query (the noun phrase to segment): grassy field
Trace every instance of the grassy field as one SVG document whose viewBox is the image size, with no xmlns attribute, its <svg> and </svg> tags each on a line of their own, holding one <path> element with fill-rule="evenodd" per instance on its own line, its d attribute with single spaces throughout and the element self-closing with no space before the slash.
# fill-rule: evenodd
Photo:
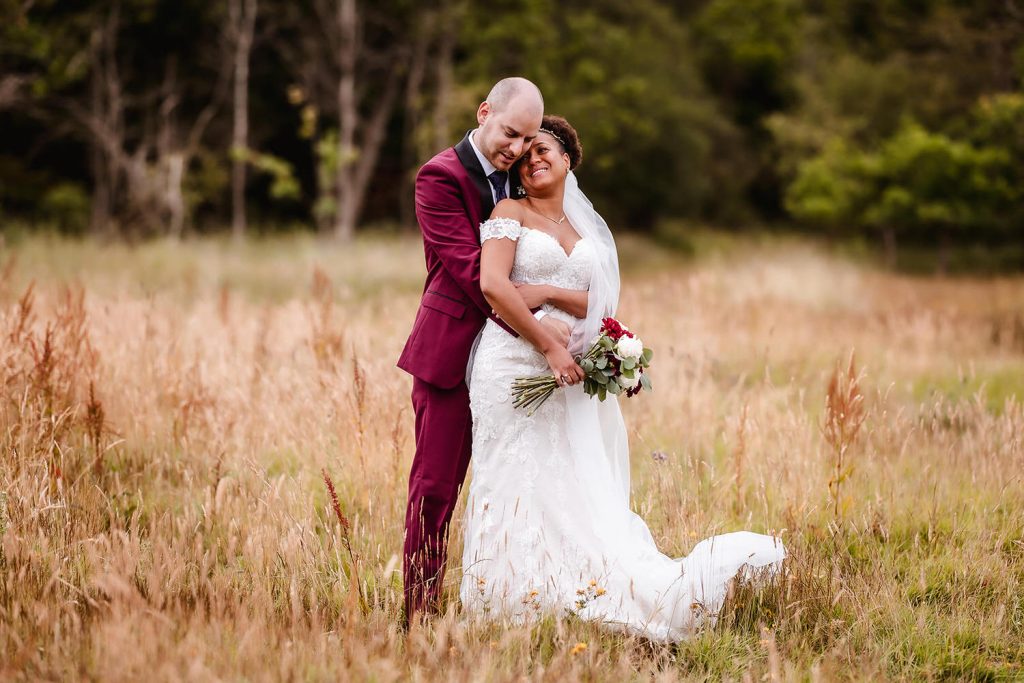
<svg viewBox="0 0 1024 683">
<path fill-rule="evenodd" d="M 257 241 L 233 249 L 228 242 L 153 243 L 132 247 L 32 238 L 2 247 L 0 277 L 0 679 L 195 680 L 715 680 L 1024 679 L 1024 278 L 936 280 L 886 274 L 798 242 L 709 244 L 687 261 L 635 239 L 621 241 L 625 285 L 619 314 L 654 350 L 654 392 L 623 403 L 632 445 L 634 504 L 667 554 L 682 555 L 707 534 L 739 529 L 780 533 L 791 552 L 784 580 L 760 593 L 739 590 L 718 624 L 673 647 L 613 634 L 577 619 L 548 617 L 529 626 L 466 622 L 458 613 L 458 562 L 447 573 L 448 615 L 407 634 L 400 631 L 402 518 L 412 443 L 409 377 L 393 367 L 414 316 L 424 272 L 419 240 L 376 237 L 343 248 L 306 238 Z M 337 489 L 339 511 L 331 505 L 324 473 Z M 461 522 L 451 542 L 459 558 Z"/>
</svg>

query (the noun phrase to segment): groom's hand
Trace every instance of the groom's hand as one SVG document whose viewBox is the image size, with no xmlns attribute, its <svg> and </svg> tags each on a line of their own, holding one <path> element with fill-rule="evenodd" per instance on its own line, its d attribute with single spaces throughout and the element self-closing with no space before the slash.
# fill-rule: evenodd
<svg viewBox="0 0 1024 683">
<path fill-rule="evenodd" d="M 547 285 L 538 285 L 519 283 L 514 283 L 517 291 L 523 299 L 527 306 L 531 310 L 536 309 L 545 304 L 550 302 L 550 292 L 551 288 Z"/>
<path fill-rule="evenodd" d="M 545 326 L 548 330 L 563 347 L 568 347 L 571 329 L 568 324 L 560 320 L 554 318 L 550 315 L 546 315 L 539 321 L 541 325 Z"/>
</svg>

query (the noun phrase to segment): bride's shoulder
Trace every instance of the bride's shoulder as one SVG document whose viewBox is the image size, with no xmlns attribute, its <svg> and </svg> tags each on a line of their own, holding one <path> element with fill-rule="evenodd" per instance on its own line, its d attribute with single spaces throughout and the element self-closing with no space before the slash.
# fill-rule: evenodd
<svg viewBox="0 0 1024 683">
<path fill-rule="evenodd" d="M 519 202 L 509 199 L 503 199 L 496 205 L 489 218 L 481 224 L 480 229 L 481 244 L 489 239 L 506 238 L 516 242 L 524 231 L 522 224 L 524 212 Z"/>
<path fill-rule="evenodd" d="M 490 216 L 491 219 L 502 218 L 515 220 L 521 224 L 525 214 L 525 210 L 521 201 L 513 199 L 507 198 L 499 201 L 494 208 Z"/>
</svg>

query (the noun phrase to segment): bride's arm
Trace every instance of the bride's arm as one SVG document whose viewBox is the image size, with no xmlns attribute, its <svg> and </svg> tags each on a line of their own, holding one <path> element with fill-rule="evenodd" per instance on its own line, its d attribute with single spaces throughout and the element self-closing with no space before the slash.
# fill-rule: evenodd
<svg viewBox="0 0 1024 683">
<path fill-rule="evenodd" d="M 485 298 L 499 316 L 518 333 L 544 355 L 554 375 L 561 385 L 561 376 L 569 376 L 573 384 L 584 379 L 584 373 L 565 348 L 533 315 L 523 298 L 509 278 L 513 266 L 517 241 L 501 238 L 485 240 L 481 248 L 480 286 Z M 519 219 L 514 202 L 502 202 L 491 216 Z"/>
<path fill-rule="evenodd" d="M 517 289 L 528 308 L 535 308 L 545 304 L 549 304 L 577 318 L 586 318 L 588 310 L 588 291 L 567 289 L 550 285 L 516 284 Z"/>
</svg>

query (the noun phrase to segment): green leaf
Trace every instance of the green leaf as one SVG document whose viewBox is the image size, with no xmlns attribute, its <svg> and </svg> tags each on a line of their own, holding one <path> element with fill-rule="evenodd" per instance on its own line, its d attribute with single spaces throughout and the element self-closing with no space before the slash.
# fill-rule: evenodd
<svg viewBox="0 0 1024 683">
<path fill-rule="evenodd" d="M 653 350 L 649 348 L 645 348 L 641 357 L 642 362 L 645 366 L 650 363 L 653 356 Z"/>
<path fill-rule="evenodd" d="M 611 381 L 607 385 L 608 392 L 614 395 L 618 395 L 621 391 L 620 385 L 617 382 Z"/>
<path fill-rule="evenodd" d="M 650 391 L 652 390 L 651 382 L 646 374 L 641 374 L 640 381 L 641 385 L 645 390 Z"/>
<path fill-rule="evenodd" d="M 602 372 L 598 372 L 593 377 L 594 381 L 603 386 L 609 384 L 609 376 Z"/>
<path fill-rule="evenodd" d="M 583 359 L 580 363 L 581 367 L 585 373 L 591 373 L 595 368 L 595 364 L 593 360 L 587 359 Z"/>
<path fill-rule="evenodd" d="M 604 356 L 600 356 L 595 363 L 595 368 L 600 369 L 598 370 L 603 370 L 608 367 L 608 359 Z"/>
<path fill-rule="evenodd" d="M 622 361 L 621 366 L 622 370 L 630 370 L 634 369 L 637 365 L 637 360 L 633 358 L 627 358 Z"/>
<path fill-rule="evenodd" d="M 607 392 L 606 387 L 602 385 L 598 389 L 598 393 L 597 395 L 599 400 L 604 401 L 607 396 Z"/>
</svg>

